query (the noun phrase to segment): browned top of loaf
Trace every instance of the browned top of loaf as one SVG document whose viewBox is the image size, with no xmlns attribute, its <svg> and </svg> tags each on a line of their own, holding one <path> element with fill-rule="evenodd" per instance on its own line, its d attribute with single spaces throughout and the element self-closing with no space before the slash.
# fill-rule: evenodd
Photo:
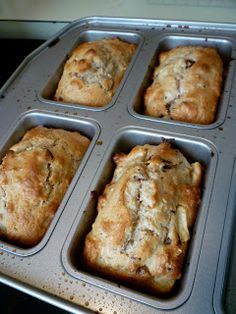
<svg viewBox="0 0 236 314">
<path fill-rule="evenodd" d="M 159 145 L 151 145 L 137 146 L 127 155 L 121 153 L 114 156 L 114 160 L 117 166 L 112 180 L 106 187 L 98 202 L 98 214 L 90 232 L 86 238 L 83 256 L 86 264 L 93 269 L 116 278 L 123 279 L 134 282 L 139 286 L 151 289 L 152 291 L 165 293 L 171 290 L 176 280 L 181 277 L 181 270 L 187 247 L 187 243 L 190 237 L 190 229 L 193 225 L 200 200 L 200 186 L 202 171 L 201 165 L 197 162 L 190 164 L 179 150 L 173 149 L 169 143 L 163 143 Z"/>
<path fill-rule="evenodd" d="M 109 38 L 90 42 L 86 42 L 82 43 L 73 51 L 71 56 L 67 61 L 65 65 L 64 70 L 54 97 L 55 101 L 60 101 L 84 105 L 100 107 L 111 102 L 113 96 L 127 68 L 136 49 L 136 45 L 131 43 L 126 42 L 117 38 Z"/>
<path fill-rule="evenodd" d="M 0 235 L 5 238 L 23 246 L 32 246 L 39 242 L 47 229 L 71 181 L 90 142 L 86 137 L 81 135 L 77 132 L 71 132 L 60 129 L 52 129 L 39 126 L 27 131 L 21 141 L 10 148 L 3 160 L 0 166 Z"/>
<path fill-rule="evenodd" d="M 144 98 L 145 114 L 157 117 L 165 117 L 181 121 L 193 123 L 206 124 L 212 123 L 215 119 L 218 100 L 221 90 L 223 70 L 223 63 L 216 49 L 209 47 L 188 46 L 184 47 L 179 47 L 160 54 L 159 58 L 160 64 L 155 68 L 152 85 L 147 90 Z"/>
</svg>

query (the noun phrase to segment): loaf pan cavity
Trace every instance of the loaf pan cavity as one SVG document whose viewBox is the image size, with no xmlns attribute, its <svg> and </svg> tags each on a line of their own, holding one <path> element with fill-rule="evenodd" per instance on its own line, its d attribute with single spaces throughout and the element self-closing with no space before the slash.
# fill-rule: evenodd
<svg viewBox="0 0 236 314">
<path fill-rule="evenodd" d="M 64 106 L 76 107 L 84 109 L 93 110 L 97 111 L 104 110 L 112 106 L 115 102 L 126 80 L 133 65 L 136 56 L 139 50 L 143 40 L 140 34 L 134 32 L 109 30 L 88 30 L 83 32 L 79 33 L 73 46 L 68 49 L 68 53 L 65 55 L 63 60 L 58 60 L 58 67 L 56 71 L 50 77 L 48 81 L 42 91 L 39 97 L 42 101 L 53 104 L 56 104 Z M 58 102 L 53 99 L 59 82 L 62 75 L 65 63 L 71 55 L 74 49 L 81 43 L 105 39 L 107 38 L 119 38 L 124 41 L 137 44 L 137 48 L 123 77 L 110 103 L 101 107 L 89 106 L 84 105 L 80 104 L 76 104 L 65 102 Z M 66 37 L 66 33 L 64 37 L 64 41 Z"/>
<path fill-rule="evenodd" d="M 78 279 L 128 297 L 135 300 L 152 306 L 156 308 L 169 309 L 176 307 L 186 301 L 190 294 L 193 286 L 196 271 L 201 250 L 201 245 L 211 192 L 218 155 L 213 145 L 206 141 L 179 135 L 171 135 L 167 133 L 159 133 L 146 129 L 128 127 L 120 130 L 110 144 L 108 149 L 89 190 L 73 226 L 68 236 L 62 251 L 62 261 L 66 271 L 74 277 Z M 86 234 L 90 231 L 97 214 L 96 208 L 98 197 L 102 192 L 106 184 L 109 183 L 113 175 L 114 167 L 112 157 L 114 153 L 122 152 L 127 153 L 136 145 L 153 144 L 158 144 L 166 140 L 171 141 L 172 145 L 180 150 L 185 155 L 189 162 L 200 161 L 204 168 L 204 173 L 202 183 L 202 191 L 201 202 L 194 227 L 191 233 L 191 238 L 184 266 L 182 279 L 176 285 L 171 293 L 165 297 L 161 296 L 156 296 L 145 293 L 145 291 L 138 291 L 129 285 L 100 276 L 87 270 L 84 266 L 81 258 L 81 254 Z"/>
<path fill-rule="evenodd" d="M 207 129 L 213 128 L 223 123 L 226 115 L 229 99 L 234 67 L 234 61 L 232 57 L 234 44 L 230 39 L 212 36 L 208 36 L 206 37 L 202 36 L 182 35 L 175 34 L 171 35 L 164 35 L 157 40 L 157 45 L 141 84 L 134 100 L 129 106 L 130 113 L 139 118 L 146 119 L 146 120 L 178 125 L 183 126 Z M 159 65 L 158 61 L 159 57 L 158 57 L 161 52 L 168 51 L 179 46 L 193 46 L 212 47 L 217 50 L 223 62 L 223 78 L 220 96 L 218 100 L 215 118 L 215 121 L 209 124 L 199 124 L 184 122 L 163 118 L 149 116 L 144 114 L 144 95 L 146 90 L 152 83 L 152 79 L 155 67 Z"/>
<path fill-rule="evenodd" d="M 3 250 L 17 255 L 24 256 L 32 255 L 42 249 L 46 244 L 50 237 L 71 194 L 75 185 L 79 178 L 99 134 L 99 127 L 96 122 L 88 119 L 74 118 L 65 115 L 35 110 L 31 110 L 22 114 L 11 127 L 5 137 L 0 144 L 0 158 L 3 159 L 10 147 L 19 142 L 23 135 L 30 129 L 37 126 L 44 126 L 50 128 L 58 128 L 70 131 L 77 131 L 91 140 L 90 144 L 74 176 L 47 230 L 40 242 L 34 246 L 30 247 L 23 247 L 13 243 L 11 243 L 6 240 L 0 239 L 0 248 Z"/>
</svg>

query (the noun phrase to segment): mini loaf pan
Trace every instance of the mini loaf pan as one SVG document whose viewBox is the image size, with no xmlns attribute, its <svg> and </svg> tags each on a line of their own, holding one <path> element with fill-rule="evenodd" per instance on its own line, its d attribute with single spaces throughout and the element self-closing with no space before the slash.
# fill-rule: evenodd
<svg viewBox="0 0 236 314">
<path fill-rule="evenodd" d="M 33 254 L 42 249 L 49 239 L 50 236 L 53 231 L 69 197 L 72 192 L 73 188 L 76 183 L 89 156 L 99 134 L 99 127 L 97 123 L 88 119 L 84 119 L 67 117 L 64 115 L 41 111 L 33 110 L 21 115 L 11 128 L 8 133 L 2 141 L 0 145 L 0 159 L 2 160 L 5 155 L 11 146 L 19 142 L 22 137 L 26 132 L 28 130 L 34 127 L 41 125 L 52 128 L 59 128 L 71 131 L 77 131 L 91 140 L 90 146 L 88 148 L 74 177 L 71 182 L 57 211 L 42 240 L 36 245 L 34 247 L 28 248 L 19 247 L 13 243 L 10 243 L 5 240 L 0 239 L 0 249 L 18 255 L 25 256 Z"/>
<path fill-rule="evenodd" d="M 205 220 L 207 216 L 208 208 L 217 160 L 217 153 L 214 147 L 207 141 L 200 139 L 193 138 L 182 135 L 155 132 L 147 129 L 127 127 L 119 130 L 117 134 L 113 139 L 96 174 L 91 186 L 90 191 L 85 198 L 75 222 L 69 234 L 62 251 L 62 262 L 67 272 L 78 279 L 103 288 L 157 308 L 166 309 L 170 309 L 180 305 L 187 300 L 191 292 L 201 249 L 201 242 L 204 232 Z M 202 184 L 202 198 L 195 224 L 191 234 L 191 238 L 183 270 L 183 277 L 176 285 L 172 293 L 164 298 L 149 295 L 142 291 L 137 291 L 128 285 L 122 285 L 122 282 L 114 282 L 103 277 L 100 277 L 87 271 L 81 262 L 80 255 L 86 234 L 90 231 L 97 214 L 96 209 L 98 195 L 101 194 L 106 184 L 110 182 L 114 171 L 114 165 L 112 158 L 114 153 L 122 152 L 127 153 L 136 145 L 153 144 L 159 144 L 164 140 L 168 140 L 172 142 L 174 147 L 178 148 L 185 156 L 189 162 L 200 161 L 204 167 L 204 176 Z"/>
<path fill-rule="evenodd" d="M 78 30 L 76 33 L 73 29 L 72 36 L 76 38 L 72 46 L 68 47 L 68 51 L 62 60 L 58 58 L 58 66 L 56 71 L 50 75 L 49 79 L 38 98 L 45 102 L 52 104 L 58 104 L 68 106 L 79 106 L 79 108 L 91 110 L 104 110 L 112 106 L 115 102 L 119 94 L 122 87 L 126 80 L 133 65 L 135 59 L 137 55 L 143 40 L 140 34 L 134 32 L 109 30 L 89 30 L 81 32 Z M 84 42 L 88 42 L 105 39 L 107 38 L 119 38 L 124 41 L 137 44 L 137 48 L 120 83 L 110 103 L 101 107 L 92 106 L 87 106 L 79 104 L 55 101 L 53 99 L 54 95 L 63 72 L 64 67 L 65 63 L 71 55 L 74 49 L 80 44 Z M 61 40 L 66 40 L 70 33 L 68 33 Z"/>
<path fill-rule="evenodd" d="M 166 34 L 159 37 L 153 37 L 150 41 L 157 43 L 153 47 L 153 55 L 140 84 L 136 95 L 129 105 L 129 112 L 136 117 L 148 120 L 183 126 L 203 128 L 207 129 L 216 127 L 221 124 L 225 120 L 229 99 L 229 95 L 231 87 L 233 74 L 234 64 L 232 54 L 233 56 L 233 51 L 234 43 L 231 39 L 222 37 L 212 36 L 195 35 L 187 34 L 189 35 L 175 34 Z M 191 46 L 212 47 L 217 50 L 223 62 L 224 71 L 223 72 L 223 80 L 221 90 L 221 94 L 218 100 L 216 115 L 214 123 L 204 125 L 178 121 L 165 118 L 159 118 L 145 115 L 144 110 L 144 95 L 146 90 L 152 83 L 152 79 L 155 67 L 159 65 L 158 61 L 160 53 L 181 46 Z"/>
<path fill-rule="evenodd" d="M 0 153 L 2 158 L 11 145 L 15 144 L 29 128 L 40 125 L 79 131 L 91 139 L 91 144 L 49 228 L 41 242 L 33 248 L 25 249 L 0 240 L 1 258 L 1 280 L 19 289 L 24 289 L 23 283 L 29 284 L 26 292 L 49 302 L 76 313 L 80 312 L 80 305 L 96 312 L 117 312 L 126 313 L 133 312 L 162 313 L 169 310 L 180 313 L 203 312 L 217 312 L 222 313 L 229 310 L 235 292 L 231 277 L 236 267 L 228 268 L 227 260 L 234 266 L 234 252 L 232 232 L 235 227 L 235 183 L 235 173 L 232 177 L 231 197 L 227 201 L 231 171 L 231 163 L 236 155 L 236 146 L 233 136 L 235 129 L 234 122 L 236 117 L 235 104 L 236 95 L 233 86 L 235 87 L 236 25 L 174 21 L 93 17 L 73 22 L 49 40 L 30 56 L 14 74 L 0 92 L 0 114 L 5 131 L 0 137 Z M 85 237 L 96 217 L 97 197 L 111 179 L 115 167 L 112 161 L 112 154 L 119 152 L 128 153 L 135 145 L 158 144 L 164 139 L 173 141 L 173 145 L 181 150 L 190 162 L 199 161 L 204 165 L 204 172 L 202 198 L 197 217 L 191 236 L 181 278 L 177 283 L 172 293 L 164 298 L 147 294 L 122 283 L 113 281 L 89 272 L 82 264 L 80 256 Z M 215 46 L 224 61 L 224 80 L 215 122 L 208 125 L 200 125 L 146 116 L 143 112 L 143 98 L 146 88 L 150 85 L 154 68 L 158 63 L 158 53 L 182 45 Z M 100 108 L 57 102 L 52 99 L 62 72 L 65 60 L 79 42 L 109 37 L 118 37 L 138 44 L 138 48 L 120 85 L 110 104 Z M 80 184 L 86 181 L 88 183 L 80 194 Z M 54 241 L 60 230 L 64 230 L 63 236 Z M 22 280 L 22 272 L 27 272 L 27 277 Z M 223 294 L 222 287 L 227 287 L 227 293 Z M 35 295 L 33 287 L 40 288 Z M 212 229 L 216 231 L 217 237 L 212 233 Z M 46 277 L 44 269 L 49 269 Z M 222 186 L 225 190 L 221 196 Z"/>
</svg>

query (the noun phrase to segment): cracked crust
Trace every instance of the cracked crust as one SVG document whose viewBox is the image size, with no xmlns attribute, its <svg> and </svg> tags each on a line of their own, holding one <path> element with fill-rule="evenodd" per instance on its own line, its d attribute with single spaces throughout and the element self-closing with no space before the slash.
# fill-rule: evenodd
<svg viewBox="0 0 236 314">
<path fill-rule="evenodd" d="M 111 277 L 125 280 L 156 293 L 167 293 L 173 288 L 175 281 L 181 277 L 181 271 L 190 235 L 190 231 L 194 223 L 200 200 L 200 188 L 202 172 L 201 164 L 197 162 L 190 164 L 179 150 L 172 148 L 170 143 L 164 142 L 157 146 L 147 144 L 143 146 L 137 146 L 127 155 L 121 153 L 114 156 L 114 160 L 117 166 L 112 180 L 106 187 L 98 202 L 98 214 L 90 232 L 86 237 L 83 254 L 84 262 L 91 269 Z"/>
<path fill-rule="evenodd" d="M 67 61 L 65 65 L 64 70 L 54 97 L 55 101 L 60 101 L 84 105 L 100 107 L 110 103 L 115 92 L 127 68 L 136 49 L 136 45 L 121 40 L 117 38 L 110 38 L 91 42 L 86 42 L 79 45 L 73 52 L 71 56 Z"/>
<path fill-rule="evenodd" d="M 0 235 L 4 238 L 23 246 L 29 247 L 38 243 L 46 231 L 77 169 L 84 154 L 88 147 L 90 140 L 76 132 L 71 132 L 60 129 L 51 129 L 39 126 L 28 131 L 24 136 L 20 142 L 11 147 L 4 158 L 0 167 Z"/>
<path fill-rule="evenodd" d="M 221 89 L 223 72 L 223 63 L 217 51 L 213 48 L 207 47 L 190 46 L 188 47 L 178 47 L 169 51 L 161 53 L 159 57 L 160 65 L 155 68 L 152 85 L 147 88 L 144 98 L 145 114 L 152 116 L 169 118 L 175 120 L 193 123 L 204 124 L 208 124 L 214 122 L 216 112 L 217 104 Z"/>
</svg>

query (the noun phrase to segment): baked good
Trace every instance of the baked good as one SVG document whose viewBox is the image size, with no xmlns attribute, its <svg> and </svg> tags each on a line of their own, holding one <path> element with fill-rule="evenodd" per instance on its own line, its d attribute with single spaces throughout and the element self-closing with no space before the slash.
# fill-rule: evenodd
<svg viewBox="0 0 236 314">
<path fill-rule="evenodd" d="M 98 107 L 103 106 L 111 102 L 113 96 L 131 60 L 136 48 L 136 44 L 129 43 L 117 38 L 108 38 L 91 42 L 86 42 L 79 44 L 65 64 L 63 73 L 58 85 L 54 98 L 56 101 L 60 101 L 84 105 Z"/>
<path fill-rule="evenodd" d="M 181 270 L 186 251 L 191 229 L 194 223 L 200 199 L 200 188 L 202 172 L 201 164 L 197 162 L 190 164 L 179 150 L 173 148 L 169 142 L 164 142 L 158 145 L 135 146 L 128 155 L 121 153 L 113 155 L 116 166 L 111 182 L 107 184 L 103 193 L 98 200 L 98 213 L 91 230 L 86 237 L 82 255 L 84 262 L 88 269 L 103 275 L 108 275 L 109 278 L 123 280 L 151 292 L 158 294 L 167 293 L 171 291 L 177 279 L 181 278 Z"/>
<path fill-rule="evenodd" d="M 72 179 L 89 144 L 91 141 L 77 132 L 72 132 L 61 129 L 55 129 L 38 126 L 26 132 L 22 139 L 16 144 L 11 147 L 4 157 L 0 166 L 0 236 L 5 239 L 24 247 L 30 247 L 36 244 L 40 241 L 48 227 Z"/>
<path fill-rule="evenodd" d="M 223 72 L 223 63 L 216 49 L 209 47 L 188 46 L 184 47 L 178 47 L 168 51 L 160 53 L 159 58 L 159 65 L 154 69 L 153 82 L 147 89 L 144 98 L 145 115 L 168 118 L 175 120 L 199 124 L 209 124 L 214 122 L 216 113 L 218 99 L 220 95 Z"/>
</svg>

